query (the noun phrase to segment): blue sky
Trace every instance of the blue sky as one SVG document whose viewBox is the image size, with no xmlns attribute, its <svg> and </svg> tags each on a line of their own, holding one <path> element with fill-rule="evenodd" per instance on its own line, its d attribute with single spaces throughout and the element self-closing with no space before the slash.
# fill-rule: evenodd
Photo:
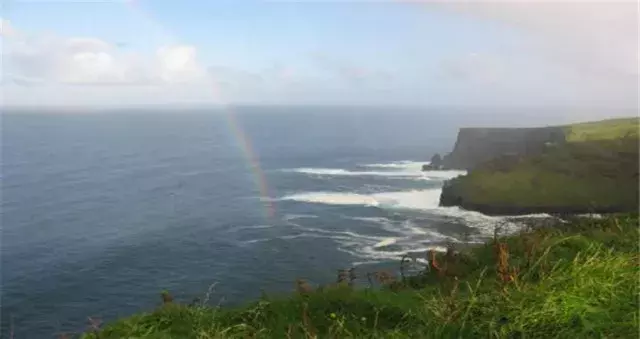
<svg viewBox="0 0 640 339">
<path fill-rule="evenodd" d="M 638 61 L 628 54 L 629 38 L 633 38 L 632 19 L 611 17 L 623 12 L 621 8 L 577 8 L 557 5 L 550 9 L 532 5 L 524 9 L 509 3 L 483 3 L 473 6 L 391 1 L 368 2 L 308 1 L 106 1 L 81 2 L 13 1 L 3 7 L 3 55 L 2 82 L 5 104 L 12 105 L 42 104 L 47 105 L 90 105 L 166 103 L 391 104 L 428 105 L 477 105 L 492 106 L 529 105 L 578 106 L 600 105 L 633 106 L 637 69 L 627 60 Z M 603 12 L 619 26 L 613 31 L 602 17 Z M 609 53 L 601 53 L 603 41 L 614 42 Z M 630 63 L 622 69 L 620 60 Z"/>
</svg>

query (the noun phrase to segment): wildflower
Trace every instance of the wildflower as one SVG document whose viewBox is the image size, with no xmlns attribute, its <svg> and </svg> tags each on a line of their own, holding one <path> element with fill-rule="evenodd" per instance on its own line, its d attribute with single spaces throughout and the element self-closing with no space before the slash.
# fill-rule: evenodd
<svg viewBox="0 0 640 339">
<path fill-rule="evenodd" d="M 336 317 L 336 314 L 334 313 L 330 313 L 330 317 L 333 319 L 337 318 Z"/>
<path fill-rule="evenodd" d="M 366 322 L 366 317 L 362 317 L 361 320 L 362 322 Z"/>
</svg>

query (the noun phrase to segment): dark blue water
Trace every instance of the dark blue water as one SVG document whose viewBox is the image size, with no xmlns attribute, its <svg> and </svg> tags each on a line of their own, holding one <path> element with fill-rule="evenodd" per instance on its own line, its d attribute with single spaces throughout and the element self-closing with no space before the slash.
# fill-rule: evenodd
<svg viewBox="0 0 640 339">
<path fill-rule="evenodd" d="M 5 337 L 12 327 L 16 338 L 47 338 L 59 333 L 83 330 L 89 316 L 107 321 L 156 306 L 160 291 L 166 289 L 184 302 L 204 295 L 211 283 L 217 283 L 211 300 L 231 304 L 247 301 L 260 295 L 262 289 L 273 294 L 292 290 L 294 278 L 302 277 L 318 284 L 334 280 L 336 269 L 357 265 L 364 270 L 368 263 L 382 263 L 397 259 L 405 252 L 418 252 L 466 237 L 484 235 L 491 218 L 455 209 L 437 208 L 437 199 L 442 182 L 456 173 L 447 172 L 421 173 L 418 166 L 435 152 L 445 152 L 452 147 L 461 119 L 442 112 L 426 112 L 408 110 L 320 109 L 316 110 L 270 109 L 236 109 L 236 120 L 252 145 L 268 188 L 268 197 L 261 196 L 256 173 L 224 115 L 217 111 L 159 112 L 4 114 L 2 124 L 2 332 Z M 276 213 L 270 217 L 267 209 L 272 204 Z"/>
</svg>

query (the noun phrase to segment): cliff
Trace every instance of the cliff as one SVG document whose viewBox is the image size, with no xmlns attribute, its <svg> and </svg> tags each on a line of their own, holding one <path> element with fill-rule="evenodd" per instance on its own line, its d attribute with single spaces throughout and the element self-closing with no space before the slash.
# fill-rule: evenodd
<svg viewBox="0 0 640 339">
<path fill-rule="evenodd" d="M 515 155 L 528 155 L 539 154 L 548 146 L 554 144 L 564 144 L 566 137 L 562 127 L 545 127 L 541 128 L 464 128 L 460 129 L 453 151 L 443 158 L 443 166 L 446 168 L 470 170 L 485 162 L 502 156 Z"/>
<path fill-rule="evenodd" d="M 470 169 L 468 175 L 451 180 L 444 185 L 439 204 L 446 206 L 457 206 L 494 215 L 510 215 L 534 213 L 557 213 L 561 214 L 627 212 L 638 211 L 638 118 L 612 120 L 549 128 L 519 130 L 491 129 L 461 129 L 454 151 L 446 157 L 447 167 Z"/>
</svg>

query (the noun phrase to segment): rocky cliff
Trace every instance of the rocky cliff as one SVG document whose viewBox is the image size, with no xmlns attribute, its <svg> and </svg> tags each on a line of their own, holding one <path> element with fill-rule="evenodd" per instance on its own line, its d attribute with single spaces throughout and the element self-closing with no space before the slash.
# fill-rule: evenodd
<svg viewBox="0 0 640 339">
<path fill-rule="evenodd" d="M 453 151 L 443 158 L 443 166 L 446 168 L 470 170 L 482 163 L 503 156 L 516 155 L 529 155 L 539 153 L 550 145 L 556 145 L 565 143 L 565 134 L 562 127 L 544 127 L 542 128 L 463 128 L 459 131 Z"/>
<path fill-rule="evenodd" d="M 509 215 L 539 213 L 558 213 L 563 214 L 637 212 L 639 201 L 639 122 L 638 118 L 614 119 L 555 127 L 525 129 L 481 128 L 469 128 L 460 130 L 454 150 L 442 160 L 445 167 L 469 170 L 467 175 L 447 181 L 443 187 L 440 199 L 441 206 L 456 206 L 493 215 Z"/>
</svg>

